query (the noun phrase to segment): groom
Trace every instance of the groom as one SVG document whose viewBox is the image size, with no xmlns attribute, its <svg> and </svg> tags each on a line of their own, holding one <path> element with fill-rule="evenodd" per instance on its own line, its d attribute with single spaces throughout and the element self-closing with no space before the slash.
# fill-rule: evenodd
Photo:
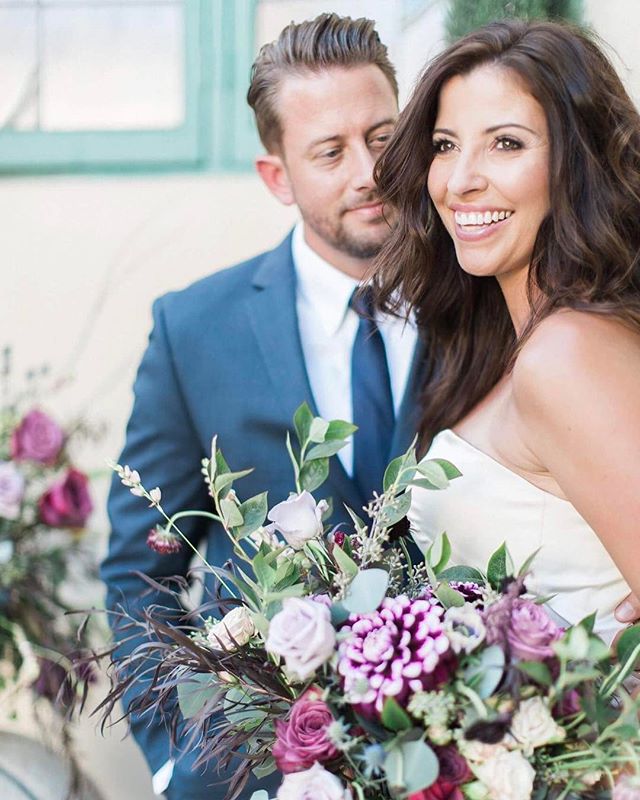
<svg viewBox="0 0 640 800">
<path fill-rule="evenodd" d="M 248 96 L 266 153 L 256 160 L 257 171 L 273 195 L 285 205 L 297 204 L 302 220 L 277 248 L 155 301 L 154 327 L 134 385 L 135 401 L 120 462 L 139 470 L 146 487 L 161 486 L 166 511 L 211 508 L 199 468 L 214 435 L 232 469 L 256 468 L 237 485 L 244 499 L 268 488 L 270 506 L 286 498 L 294 482 L 284 443 L 295 409 L 304 400 L 323 418 L 353 419 L 365 433 L 373 413 L 365 405 L 378 390 L 362 384 L 375 376 L 389 407 L 381 420 L 335 458 L 321 496 L 332 496 L 335 522 L 345 519 L 344 504 L 358 510 L 370 496 L 371 485 L 381 486 L 378 447 L 384 421 L 388 435 L 384 460 L 408 448 L 416 426 L 417 350 L 415 329 L 393 318 L 382 318 L 371 330 L 350 305 L 351 297 L 389 233 L 376 192 L 371 172 L 391 133 L 398 113 L 395 71 L 371 21 L 324 14 L 314 20 L 287 27 L 275 42 L 263 47 L 254 64 Z M 107 605 L 112 609 L 122 604 L 135 614 L 152 602 L 135 570 L 156 578 L 186 573 L 191 559 L 187 549 L 161 556 L 145 545 L 148 530 L 159 522 L 158 515 L 114 480 L 109 502 L 112 535 L 101 573 L 108 586 Z M 204 774 L 192 768 L 193 758 L 171 759 L 168 734 L 158 720 L 139 716 L 132 721 L 133 732 L 154 774 L 154 788 L 172 800 L 214 800 L 226 794 L 213 767 Z M 196 546 L 205 542 L 208 561 L 220 565 L 231 555 L 224 532 L 192 519 L 181 528 Z M 242 793 L 248 798 L 257 784 Z M 377 356 L 368 346 L 378 343 Z"/>
</svg>

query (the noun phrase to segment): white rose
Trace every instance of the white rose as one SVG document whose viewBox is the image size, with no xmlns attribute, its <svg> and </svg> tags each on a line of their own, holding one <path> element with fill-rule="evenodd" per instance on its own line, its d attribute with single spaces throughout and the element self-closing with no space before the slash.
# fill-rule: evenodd
<svg viewBox="0 0 640 800">
<path fill-rule="evenodd" d="M 535 772 L 532 766 L 519 751 L 502 751 L 484 762 L 473 766 L 473 770 L 478 778 L 486 787 L 492 800 L 530 800 L 533 788 Z"/>
<path fill-rule="evenodd" d="M 17 519 L 19 515 L 21 503 L 23 498 L 25 481 L 23 476 L 12 462 L 6 462 L 0 461 L 0 517 L 11 520 Z"/>
<path fill-rule="evenodd" d="M 274 525 L 276 530 L 280 532 L 290 546 L 297 550 L 301 550 L 306 542 L 319 536 L 323 529 L 321 517 L 328 507 L 326 501 L 322 500 L 317 504 L 311 494 L 306 490 L 298 495 L 293 494 L 286 500 L 276 505 L 269 511 L 268 518 Z"/>
<path fill-rule="evenodd" d="M 461 738 L 457 743 L 460 753 L 464 756 L 467 761 L 479 764 L 496 757 L 498 754 L 507 752 L 504 742 L 493 744 L 484 743 L 477 740 L 468 740 Z"/>
<path fill-rule="evenodd" d="M 352 800 L 352 795 L 350 789 L 344 786 L 337 776 L 329 772 L 316 762 L 310 769 L 285 775 L 282 783 L 277 793 L 277 800 Z"/>
<path fill-rule="evenodd" d="M 511 733 L 521 746 L 525 755 L 531 755 L 535 748 L 554 742 L 562 741 L 566 735 L 564 729 L 555 722 L 544 700 L 539 697 L 534 697 L 520 703 L 511 723 Z"/>
<path fill-rule="evenodd" d="M 210 645 L 216 649 L 222 648 L 230 653 L 251 640 L 255 634 L 256 630 L 253 620 L 246 606 L 238 606 L 226 614 L 221 621 L 211 626 L 207 632 L 207 639 Z"/>
<path fill-rule="evenodd" d="M 322 603 L 306 598 L 294 598 L 285 598 L 282 610 L 273 617 L 270 623 L 266 645 L 266 650 L 284 658 L 287 669 L 292 676 L 304 680 L 310 676 L 334 654 L 336 643 L 336 634 L 331 622 L 329 608 Z"/>
<path fill-rule="evenodd" d="M 446 634 L 455 653 L 465 652 L 470 653 L 484 641 L 486 634 L 486 629 L 480 614 L 472 604 L 466 602 L 464 606 L 448 608 L 444 616 L 444 626 Z"/>
</svg>

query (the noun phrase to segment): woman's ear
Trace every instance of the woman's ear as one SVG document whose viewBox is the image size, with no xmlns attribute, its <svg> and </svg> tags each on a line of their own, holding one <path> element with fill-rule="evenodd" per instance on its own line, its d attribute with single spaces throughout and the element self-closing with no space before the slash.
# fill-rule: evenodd
<svg viewBox="0 0 640 800">
<path fill-rule="evenodd" d="M 272 154 L 265 154 L 258 157 L 255 162 L 257 171 L 264 183 L 272 194 L 282 203 L 287 206 L 294 204 L 295 200 L 287 170 L 283 160 L 280 156 Z"/>
</svg>

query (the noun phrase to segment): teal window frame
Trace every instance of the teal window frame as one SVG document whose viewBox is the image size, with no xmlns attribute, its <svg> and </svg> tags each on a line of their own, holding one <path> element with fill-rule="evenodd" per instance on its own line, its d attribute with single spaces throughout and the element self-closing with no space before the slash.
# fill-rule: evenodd
<svg viewBox="0 0 640 800">
<path fill-rule="evenodd" d="M 0 174 L 174 171 L 243 171 L 249 168 L 257 145 L 257 139 L 251 114 L 245 99 L 254 52 L 254 37 L 257 0 L 185 0 L 185 117 L 183 126 L 172 129 L 113 131 L 0 131 Z"/>
</svg>

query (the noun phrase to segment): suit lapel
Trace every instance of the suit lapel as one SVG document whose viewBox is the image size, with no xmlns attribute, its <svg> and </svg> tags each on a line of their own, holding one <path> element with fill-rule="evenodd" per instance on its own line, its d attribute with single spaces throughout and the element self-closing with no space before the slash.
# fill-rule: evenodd
<svg viewBox="0 0 640 800">
<path fill-rule="evenodd" d="M 278 396 L 284 427 L 292 429 L 294 411 L 306 399 L 314 415 L 318 414 L 307 374 L 299 331 L 296 306 L 296 280 L 291 248 L 291 234 L 278 247 L 266 255 L 254 277 L 253 290 L 247 302 L 247 309 L 250 323 L 271 382 L 271 389 Z M 353 482 L 347 474 L 338 457 L 330 459 L 330 482 L 345 502 L 358 512 L 362 501 Z"/>
</svg>

